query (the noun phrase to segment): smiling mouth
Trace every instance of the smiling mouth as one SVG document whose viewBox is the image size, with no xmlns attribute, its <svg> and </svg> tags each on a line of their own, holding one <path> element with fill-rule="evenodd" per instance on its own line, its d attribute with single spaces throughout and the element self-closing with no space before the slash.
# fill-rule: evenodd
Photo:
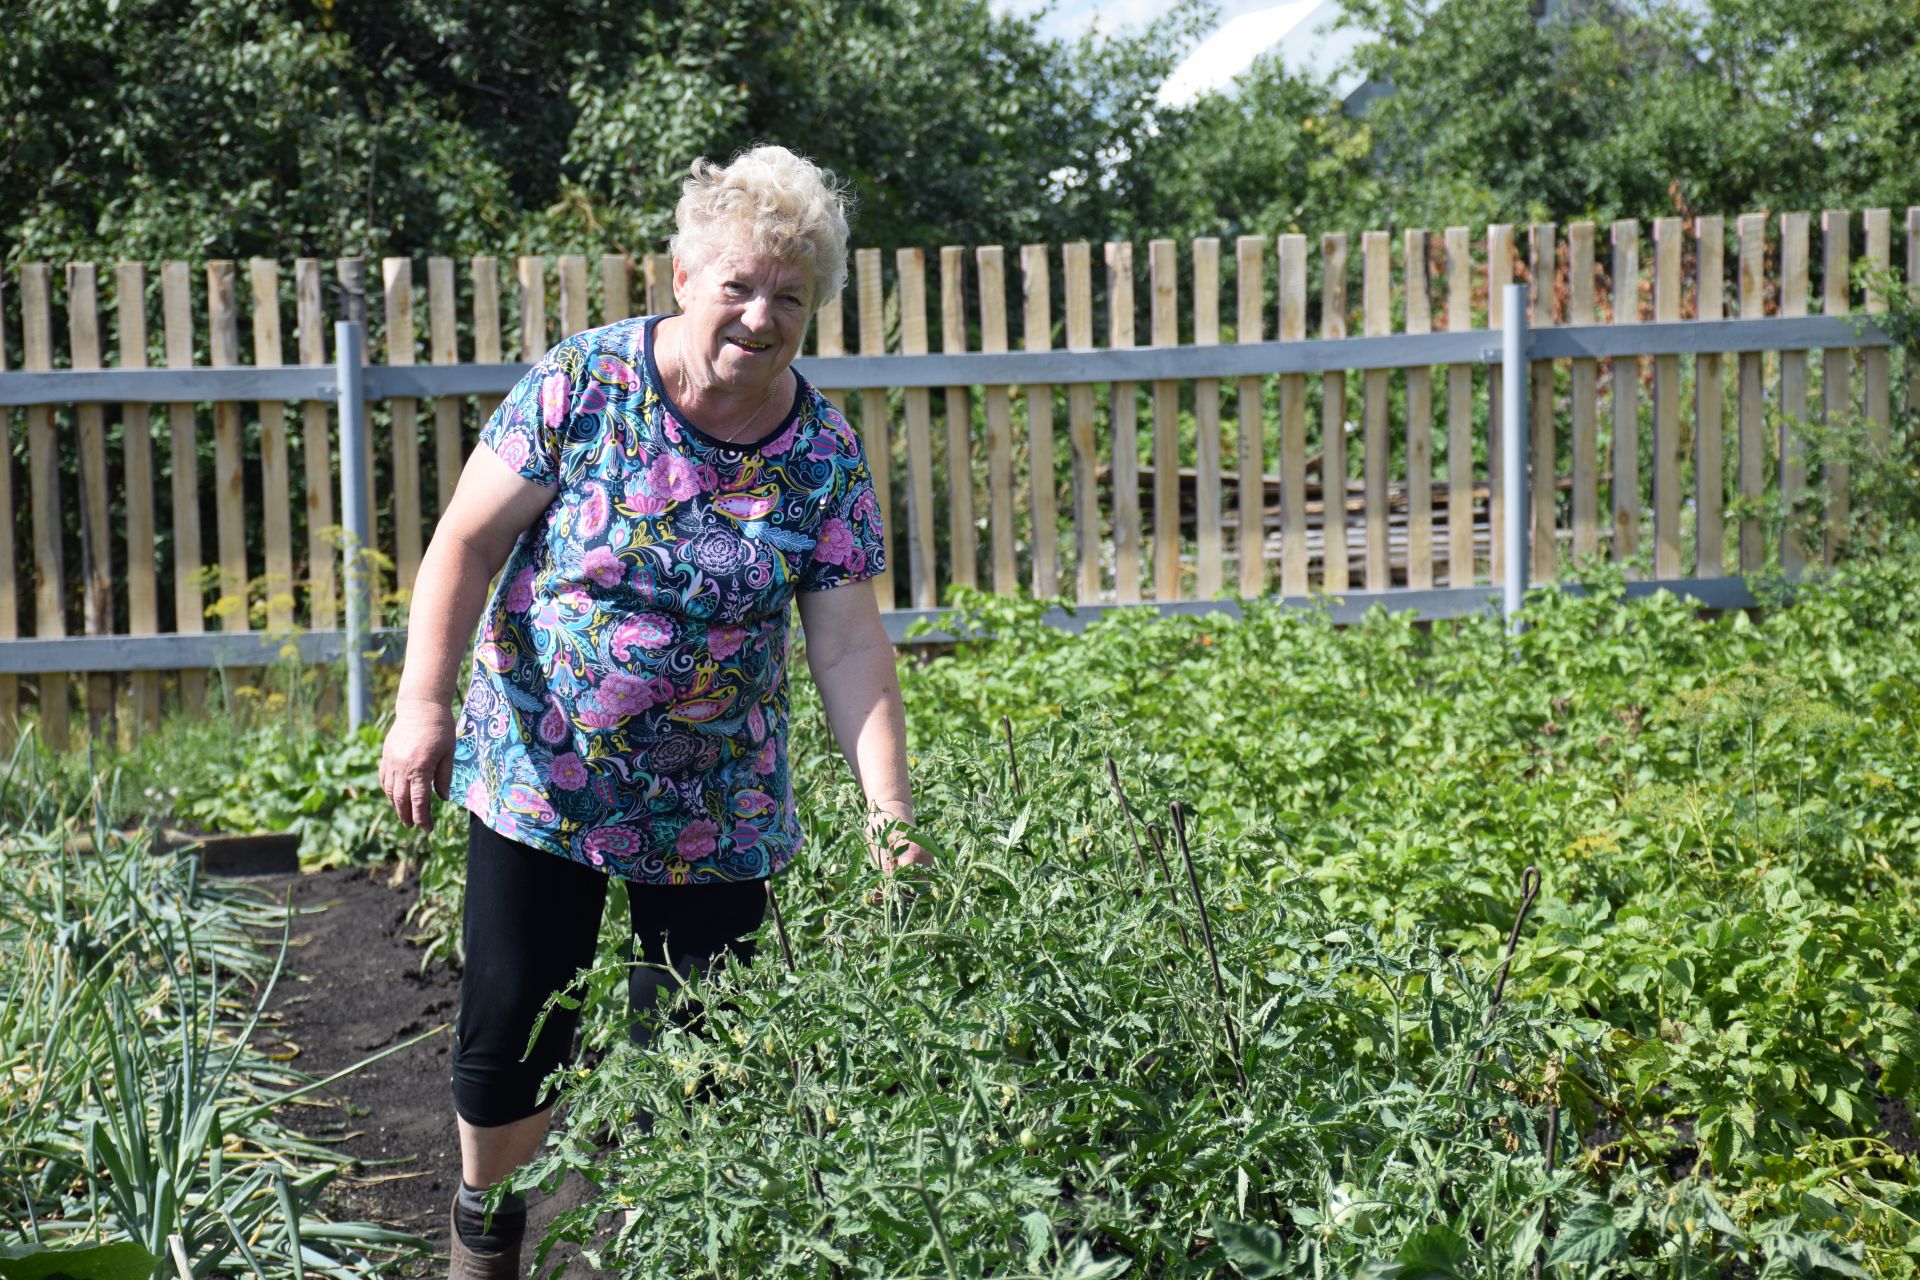
<svg viewBox="0 0 1920 1280">
<path fill-rule="evenodd" d="M 735 337 L 729 339 L 730 343 L 741 349 L 751 353 L 759 353 L 771 349 L 772 343 L 756 342 L 741 338 Z"/>
</svg>

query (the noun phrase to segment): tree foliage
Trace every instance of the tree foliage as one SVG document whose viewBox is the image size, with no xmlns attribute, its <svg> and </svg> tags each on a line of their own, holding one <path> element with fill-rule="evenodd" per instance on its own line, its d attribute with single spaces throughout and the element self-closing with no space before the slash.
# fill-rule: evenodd
<svg viewBox="0 0 1920 1280">
<path fill-rule="evenodd" d="M 1063 44 L 1039 36 L 1033 20 L 996 15 L 985 0 L 810 0 L 774 7 L 737 0 L 398 0 L 380 5 L 294 0 L 47 0 L 16 16 L 0 50 L 0 230 L 13 256 L 253 254 L 498 250 L 563 242 L 654 248 L 670 227 L 678 177 L 696 154 L 723 156 L 760 140 L 789 144 L 836 170 L 856 191 L 864 240 L 883 243 L 961 238 L 1048 239 L 1106 231 L 1126 183 L 1074 181 L 1074 167 L 1127 148 L 1198 10 L 1190 3 L 1143 35 Z"/>
<path fill-rule="evenodd" d="M 1392 91 L 1358 112 L 1342 108 L 1330 84 L 1263 59 L 1228 91 L 1177 109 L 1155 103 L 1156 87 L 1206 24 L 1208 0 L 1186 0 L 1144 33 L 1061 43 L 983 0 L 802 0 L 778 7 L 728 0 L 40 0 L 12 14 L 0 42 L 0 235 L 6 258 L 129 257 L 659 247 L 687 161 L 770 140 L 813 154 L 853 186 L 865 243 L 997 243 L 1655 215 L 1683 207 L 1719 211 L 1920 203 L 1920 172 L 1907 159 L 1920 124 L 1920 10 L 1908 1 L 1572 0 L 1540 18 L 1513 0 L 1345 0 L 1345 19 L 1365 33 L 1353 67 Z"/>
<path fill-rule="evenodd" d="M 1902 203 L 1920 193 L 1908 156 L 1920 117 L 1920 10 L 1898 0 L 1781 5 L 1762 0 L 1714 0 L 1703 6 L 1656 0 L 1640 5 L 1591 4 L 1573 14 L 1536 23 L 1521 6 L 1490 0 L 1456 0 L 1430 8 L 1416 0 L 1351 0 L 1351 16 L 1379 36 L 1360 55 L 1365 69 L 1399 89 L 1369 114 L 1381 168 L 1409 179 L 1395 184 L 1385 211 L 1413 220 L 1482 211 L 1506 216 L 1639 215 L 1668 211 L 1676 188 L 1692 207 L 1719 210 Z"/>
<path fill-rule="evenodd" d="M 1920 204 L 1920 171 L 1909 160 L 1920 126 L 1920 9 L 1902 0 L 1817 0 L 1786 6 L 1767 0 L 1572 0 L 1540 18 L 1515 0 L 1345 0 L 1344 20 L 1364 33 L 1351 67 L 1388 91 L 1357 110 L 1343 109 L 1331 85 L 1263 57 L 1228 93 L 1204 97 L 1183 112 L 1160 112 L 1137 158 L 1144 171 L 1127 233 L 1205 235 L 1656 216 L 1689 209 L 1706 213 Z"/>
</svg>

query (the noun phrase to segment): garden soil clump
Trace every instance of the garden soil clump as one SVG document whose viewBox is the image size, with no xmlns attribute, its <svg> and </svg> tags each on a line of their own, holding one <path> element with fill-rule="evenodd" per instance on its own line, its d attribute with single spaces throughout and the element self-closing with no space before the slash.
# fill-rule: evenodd
<svg viewBox="0 0 1920 1280">
<path fill-rule="evenodd" d="M 292 1055 L 289 1064 L 318 1080 L 429 1030 L 440 1031 L 287 1108 L 281 1119 L 317 1141 L 332 1142 L 355 1162 L 352 1172 L 330 1184 L 319 1207 L 331 1219 L 365 1221 L 419 1235 L 443 1258 L 448 1244 L 448 1209 L 459 1171 L 458 1143 L 449 1082 L 452 1026 L 458 1003 L 459 969 L 440 962 L 421 967 L 422 950 L 409 941 L 405 917 L 419 890 L 413 873 L 395 883 L 392 867 L 351 866 L 296 876 L 254 877 L 244 882 L 277 902 L 290 901 L 295 911 L 287 963 L 255 1038 L 265 1051 Z M 549 1219 L 583 1200 L 584 1183 L 575 1174 L 552 1196 L 529 1195 L 528 1261 Z M 419 1257 L 404 1264 L 397 1273 L 414 1277 L 444 1274 L 445 1263 Z M 569 1265 L 564 1275 L 589 1275 L 586 1267 Z M 563 1252 L 558 1249 L 545 1268 L 550 1273 Z"/>
</svg>

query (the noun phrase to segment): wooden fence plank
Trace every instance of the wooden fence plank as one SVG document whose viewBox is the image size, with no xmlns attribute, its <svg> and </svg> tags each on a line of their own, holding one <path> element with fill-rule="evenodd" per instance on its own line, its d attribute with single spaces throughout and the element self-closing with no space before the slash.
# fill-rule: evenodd
<svg viewBox="0 0 1920 1280">
<path fill-rule="evenodd" d="M 1885 348 L 1869 348 L 1862 352 L 1863 372 L 1863 415 L 1867 424 L 1869 444 L 1877 457 L 1884 457 L 1889 443 L 1890 423 L 1890 354 Z M 1888 310 L 1888 300 L 1883 283 L 1891 267 L 1891 226 L 1890 209 L 1867 209 L 1864 214 L 1865 256 L 1869 264 L 1864 309 L 1870 315 L 1882 315 Z"/>
<path fill-rule="evenodd" d="M 121 405 L 126 532 L 129 634 L 144 635 L 159 633 L 158 572 L 150 407 L 144 402 Z M 122 261 L 116 265 L 116 302 L 119 368 L 132 369 L 146 368 L 148 331 L 145 301 L 145 267 L 140 262 Z M 161 678 L 159 671 L 142 671 L 131 674 L 131 722 L 144 726 L 158 725 L 162 715 Z M 0 563 L 13 564 L 11 559 L 0 555 Z"/>
<path fill-rule="evenodd" d="M 1346 372 L 1334 371 L 1322 375 L 1321 470 L 1323 511 L 1323 589 L 1329 593 L 1343 592 L 1349 588 L 1349 552 L 1347 534 Z M 1321 337 L 1327 339 L 1347 337 L 1347 239 L 1344 233 L 1332 233 L 1321 237 L 1322 279 Z"/>
<path fill-rule="evenodd" d="M 903 394 L 906 446 L 910 596 L 913 608 L 934 608 L 938 602 L 938 573 L 931 462 L 930 393 L 926 387 L 907 388 Z M 925 254 L 918 248 L 896 250 L 897 293 L 902 354 L 924 355 L 930 349 L 926 313 Z"/>
<path fill-rule="evenodd" d="M 1222 537 L 1222 463 L 1220 379 L 1209 378 L 1195 380 L 1196 465 L 1195 596 L 1200 599 L 1215 599 L 1223 588 L 1224 568 Z M 1194 343 L 1199 346 L 1219 345 L 1219 239 L 1206 236 L 1195 239 L 1192 247 L 1194 279 Z M 1248 482 L 1258 482 L 1259 473 L 1256 469 Z M 1176 491 L 1175 512 L 1179 511 Z"/>
<path fill-rule="evenodd" d="M 269 627 L 283 631 L 292 627 L 294 618 L 291 495 L 288 447 L 284 402 L 263 400 L 258 407 L 260 426 L 260 463 L 267 618 Z M 255 258 L 248 263 L 256 367 L 280 367 L 284 360 L 279 294 L 279 270 L 276 260 Z"/>
<path fill-rule="evenodd" d="M 1055 460 L 1053 387 L 1039 384 L 1024 387 L 1027 422 L 1033 595 L 1045 600 L 1059 595 L 1059 566 L 1057 540 L 1058 496 Z M 1022 246 L 1023 349 L 1028 351 L 1049 350 L 1052 346 L 1051 289 L 1048 247 L 1039 243 Z"/>
<path fill-rule="evenodd" d="M 15 509 L 13 473 L 13 438 L 12 413 L 0 408 L 0 563 L 7 571 L 0 574 L 0 640 L 18 639 L 19 597 L 15 568 L 18 564 L 15 537 Z M 10 749 L 17 740 L 19 721 L 19 684 L 16 675 L 0 675 L 0 748 Z M 7 372 L 6 290 L 4 277 L 0 275 L 0 373 Z"/>
<path fill-rule="evenodd" d="M 320 399 L 303 402 L 304 501 L 307 523 L 307 575 L 310 622 L 315 629 L 331 629 L 337 625 L 335 516 L 334 511 L 334 455 L 329 404 Z M 317 366 L 329 363 L 330 339 L 322 297 L 320 261 L 312 258 L 299 258 L 295 264 L 295 288 L 298 359 L 302 365 Z"/>
<path fill-rule="evenodd" d="M 1823 242 L 1823 315 L 1840 316 L 1850 313 L 1852 215 L 1846 210 L 1825 210 L 1822 216 Z M 1851 378 L 1854 353 L 1850 348 L 1827 348 L 1823 353 L 1822 424 L 1831 439 L 1848 429 L 1852 413 Z M 1849 518 L 1850 498 L 1850 469 L 1844 459 L 1832 459 L 1824 467 L 1826 505 L 1824 559 L 1829 566 L 1836 562 Z"/>
<path fill-rule="evenodd" d="M 1278 464 L 1280 477 L 1282 541 L 1281 570 L 1283 596 L 1304 597 L 1310 589 L 1306 502 L 1307 434 L 1306 427 L 1307 387 L 1305 374 L 1290 374 L 1279 378 L 1281 429 Z M 1278 238 L 1279 261 L 1277 335 L 1282 342 L 1306 339 L 1308 243 L 1304 234 L 1288 233 Z M 1264 508 L 1264 493 L 1259 501 Z"/>
<path fill-rule="evenodd" d="M 194 635 L 204 631 L 204 598 L 201 581 L 204 554 L 200 521 L 196 406 L 190 403 L 169 404 L 170 490 L 172 513 L 174 632 Z M 161 272 L 163 329 L 167 366 L 174 370 L 193 366 L 194 332 L 190 271 L 186 261 L 164 261 Z M 198 715 L 204 706 L 205 674 L 198 670 L 183 670 L 179 676 L 180 709 L 188 715 Z"/>
<path fill-rule="evenodd" d="M 1407 473 L 1407 586 L 1417 589 L 1431 588 L 1434 583 L 1431 492 L 1433 428 L 1431 367 L 1419 366 L 1406 370 L 1407 432 L 1405 450 Z M 1424 228 L 1407 229 L 1402 237 L 1405 290 L 1405 331 L 1410 334 L 1424 334 L 1432 332 L 1429 275 L 1429 236 Z"/>
<path fill-rule="evenodd" d="M 80 513 L 82 613 L 86 634 L 105 635 L 111 630 L 113 581 L 109 506 L 109 479 L 106 469 L 104 407 L 98 403 L 82 403 L 74 405 L 78 471 L 82 500 Z M 69 336 L 69 367 L 79 372 L 102 368 L 102 347 L 99 323 L 97 269 L 92 262 L 74 262 L 66 266 L 66 289 Z"/>
<path fill-rule="evenodd" d="M 1577 562 L 1598 555 L 1600 541 L 1598 440 L 1597 363 L 1590 359 L 1571 360 L 1570 379 L 1572 446 L 1572 554 Z M 1595 261 L 1596 225 L 1590 221 L 1577 221 L 1568 226 L 1569 284 L 1569 324 L 1579 326 L 1596 324 L 1595 295 Z"/>
<path fill-rule="evenodd" d="M 1765 566 L 1765 545 L 1758 508 L 1764 494 L 1766 470 L 1764 352 L 1740 353 L 1737 365 L 1737 485 L 1744 509 L 1739 526 L 1739 567 L 1742 574 L 1758 573 Z M 1765 271 L 1767 214 L 1742 214 L 1738 220 L 1739 254 L 1739 316 L 1745 320 L 1765 317 Z"/>
<path fill-rule="evenodd" d="M 66 635 L 63 525 L 58 444 L 52 410 L 47 406 L 29 406 L 26 414 L 29 455 L 28 485 L 35 571 L 35 634 L 40 639 L 58 638 Z M 26 373 L 52 371 L 51 271 L 45 263 L 26 263 L 20 267 L 23 339 L 23 368 Z M 70 741 L 70 679 L 65 673 L 45 673 L 38 677 L 40 738 L 52 750 L 65 751 Z"/>
<path fill-rule="evenodd" d="M 816 355 L 827 358 L 845 355 L 844 334 L 844 310 L 841 296 L 834 296 L 826 299 L 816 312 L 813 323 Z M 842 401 L 843 391 L 825 387 L 816 387 L 820 394 L 844 414 L 847 406 Z"/>
<path fill-rule="evenodd" d="M 1504 582 L 1504 512 L 1505 472 L 1502 453 L 1502 416 L 1504 400 L 1504 370 L 1496 364 L 1489 367 L 1487 453 L 1489 472 L 1488 520 L 1492 535 L 1489 541 L 1489 572 L 1493 582 Z M 1508 224 L 1489 225 L 1487 236 L 1487 303 L 1488 327 L 1495 335 L 1503 328 L 1505 315 L 1505 289 L 1512 282 L 1514 266 L 1514 228 Z"/>
<path fill-rule="evenodd" d="M 1363 471 L 1365 527 L 1364 534 L 1364 579 L 1367 590 L 1385 590 L 1391 587 L 1391 568 L 1388 557 L 1388 484 L 1391 453 L 1388 429 L 1389 373 L 1383 369 L 1371 369 L 1363 374 Z M 1368 336 L 1383 336 L 1391 332 L 1391 240 L 1385 231 L 1367 231 L 1362 234 L 1363 295 L 1362 300 L 1363 333 Z"/>
<path fill-rule="evenodd" d="M 1796 575 L 1805 568 L 1807 550 L 1799 531 L 1799 508 L 1806 485 L 1804 444 L 1799 425 L 1806 420 L 1808 393 L 1808 354 L 1804 349 L 1779 353 L 1780 384 L 1779 399 L 1780 431 L 1778 447 L 1780 500 L 1788 516 L 1780 550 L 1782 571 Z M 1810 218 L 1806 211 L 1781 214 L 1780 264 L 1781 276 L 1779 314 L 1784 317 L 1806 316 L 1809 298 L 1810 252 Z"/>
<path fill-rule="evenodd" d="M 1538 584 L 1552 581 L 1557 571 L 1556 511 L 1558 495 L 1557 428 L 1554 389 L 1555 369 L 1552 361 L 1532 361 L 1529 368 L 1531 399 L 1529 415 L 1530 581 Z M 1551 327 L 1555 321 L 1554 310 L 1558 260 L 1557 225 L 1543 222 L 1529 227 L 1530 269 L 1531 273 L 1529 325 L 1533 328 Z"/>
<path fill-rule="evenodd" d="M 1906 276 L 1909 302 L 1920 307 L 1920 206 L 1910 206 L 1906 215 L 1907 250 L 1906 259 Z M 1920 414 L 1920 358 L 1909 352 L 1905 359 L 1907 378 L 1907 409 Z"/>
<path fill-rule="evenodd" d="M 610 324 L 630 318 L 633 314 L 631 305 L 632 261 L 626 254 L 603 254 L 600 259 L 602 287 L 602 324 Z"/>
<path fill-rule="evenodd" d="M 1171 600 L 1180 598 L 1180 570 L 1179 381 L 1157 379 L 1150 388 L 1153 417 L 1153 520 L 1152 535 L 1154 599 Z M 1170 239 L 1156 239 L 1149 243 L 1150 339 L 1153 346 L 1178 346 L 1178 269 L 1176 244 Z"/>
<path fill-rule="evenodd" d="M 473 292 L 474 359 L 476 363 L 500 363 L 504 359 L 500 307 L 498 259 L 488 255 L 477 255 L 471 259 L 470 270 Z M 502 401 L 502 395 L 478 396 L 476 403 L 476 414 L 480 424 L 485 425 Z"/>
<path fill-rule="evenodd" d="M 395 583 L 401 592 L 411 592 L 416 582 L 423 551 L 422 526 L 422 491 L 419 463 L 420 446 L 417 401 L 410 397 L 395 397 L 388 401 L 391 425 L 390 436 L 395 534 Z M 405 257 L 388 257 L 382 261 L 385 313 L 385 355 L 388 366 L 405 367 L 413 365 L 416 332 L 414 323 L 412 261 Z"/>
<path fill-rule="evenodd" d="M 978 552 L 975 520 L 974 467 L 972 457 L 972 416 L 969 389 L 961 386 L 948 386 L 944 395 L 949 546 L 951 583 L 973 588 L 978 586 Z M 964 248 L 946 245 L 941 251 L 942 352 L 959 355 L 967 350 L 964 286 Z"/>
<path fill-rule="evenodd" d="M 647 261 L 649 274 L 647 284 L 649 302 L 648 307 L 649 314 L 662 315 L 676 314 L 679 310 L 673 289 L 673 260 L 670 254 L 656 253 L 648 255 Z"/>
<path fill-rule="evenodd" d="M 1633 357 L 1610 360 L 1609 385 L 1613 431 L 1610 488 L 1613 560 L 1624 565 L 1629 576 L 1634 573 L 1630 563 L 1638 550 L 1641 510 L 1639 472 L 1639 358 Z M 1629 219 L 1612 223 L 1612 324 L 1638 323 L 1640 316 L 1639 269 L 1640 237 L 1638 221 Z"/>
<path fill-rule="evenodd" d="M 433 257 L 427 261 L 429 316 L 429 358 L 434 365 L 459 364 L 455 267 L 451 258 Z M 461 437 L 461 397 L 441 396 L 433 403 L 435 456 L 436 519 L 448 510 L 463 464 L 463 443 Z"/>
<path fill-rule="evenodd" d="M 1695 359 L 1695 421 L 1694 432 L 1696 575 L 1716 578 L 1725 572 L 1723 429 L 1724 397 L 1724 367 L 1721 355 L 1705 354 Z M 1696 319 L 1715 321 L 1725 319 L 1724 274 L 1724 220 L 1714 215 L 1696 218 Z"/>
<path fill-rule="evenodd" d="M 338 599 L 334 585 L 340 562 L 340 527 L 334 518 L 334 435 L 331 418 L 337 406 L 324 399 L 310 399 L 300 405 L 303 464 L 303 500 L 307 509 L 307 619 L 313 628 L 332 628 L 338 621 Z M 333 335 L 321 296 L 321 261 L 312 257 L 294 258 L 294 342 L 300 351 L 300 365 L 327 365 Z M 314 711 L 328 721 L 339 717 L 343 683 L 330 669 L 317 680 Z"/>
<path fill-rule="evenodd" d="M 1473 371 L 1471 365 L 1455 364 L 1447 368 L 1448 421 L 1448 448 L 1447 453 L 1449 586 L 1467 586 L 1475 582 L 1473 424 Z M 1447 271 L 1447 331 L 1464 332 L 1472 330 L 1472 263 L 1468 227 L 1456 226 L 1444 230 Z"/>
<path fill-rule="evenodd" d="M 546 285 L 544 257 L 537 255 L 522 255 L 516 259 L 516 276 L 520 321 L 520 358 L 523 363 L 537 363 L 549 349 L 548 328 L 546 314 Z"/>
<path fill-rule="evenodd" d="M 1238 419 L 1237 460 L 1238 490 L 1237 543 L 1239 596 L 1250 599 L 1265 595 L 1267 589 L 1264 516 L 1265 494 L 1264 401 L 1263 379 L 1243 376 L 1237 383 Z M 1236 340 L 1241 343 L 1264 342 L 1264 236 L 1241 236 L 1236 239 Z"/>
<path fill-rule="evenodd" d="M 1680 358 L 1676 355 L 1655 356 L 1653 443 L 1654 447 L 1653 499 L 1654 513 L 1654 577 L 1663 579 L 1679 577 L 1683 572 L 1680 522 L 1683 498 L 1681 476 L 1686 454 L 1679 409 Z M 1654 321 L 1675 323 L 1681 319 L 1682 259 L 1684 224 L 1679 217 L 1656 218 L 1654 225 Z"/>
<path fill-rule="evenodd" d="M 1141 588 L 1141 529 L 1138 474 L 1139 462 L 1136 382 L 1114 382 L 1109 388 L 1109 425 L 1112 449 L 1112 499 L 1115 578 L 1114 599 L 1120 603 L 1138 602 Z M 1133 278 L 1133 251 L 1131 242 L 1108 242 L 1105 248 L 1108 288 L 1108 347 L 1115 349 L 1131 348 L 1136 344 Z"/>
<path fill-rule="evenodd" d="M 248 605 L 250 578 L 246 548 L 246 513 L 244 475 L 244 442 L 239 403 L 214 401 L 215 501 L 219 573 L 218 609 L 222 631 L 245 631 L 251 629 Z M 239 365 L 236 295 L 237 269 L 232 260 L 217 260 L 207 263 L 210 363 L 214 368 Z"/>
<path fill-rule="evenodd" d="M 585 257 L 579 254 L 565 254 L 558 257 L 559 306 L 562 338 L 585 331 L 589 327 L 587 265 Z"/>
<path fill-rule="evenodd" d="M 110 479 L 106 465 L 104 405 L 84 402 L 74 405 L 80 501 L 82 614 L 85 633 L 92 636 L 111 634 L 113 621 L 112 533 L 109 506 Z M 96 370 L 102 367 L 96 266 L 91 263 L 70 263 L 67 268 L 67 307 L 69 334 L 69 365 L 76 370 Z M 113 722 L 114 680 L 110 672 L 92 672 L 86 676 L 86 710 L 90 740 L 98 741 Z"/>
<path fill-rule="evenodd" d="M 888 566 L 894 565 L 895 531 L 891 501 L 891 449 L 892 433 L 885 391 L 871 388 L 861 392 L 861 431 L 875 494 L 882 517 L 883 555 Z M 884 301 L 881 250 L 863 247 L 855 253 L 861 355 L 882 355 L 885 349 Z M 872 579 L 880 609 L 895 608 L 894 573 L 892 567 Z"/>
<path fill-rule="evenodd" d="M 1097 464 L 1094 454 L 1094 392 L 1090 383 L 1071 383 L 1068 393 L 1069 434 L 1072 460 L 1074 522 L 1076 546 L 1076 601 L 1089 604 L 1100 598 L 1102 583 L 1101 551 L 1102 533 L 1097 490 Z M 1091 285 L 1091 245 L 1081 240 L 1063 246 L 1063 275 L 1066 315 L 1066 343 L 1069 350 L 1087 350 L 1093 348 L 1093 319 Z"/>
<path fill-rule="evenodd" d="M 984 393 L 988 459 L 989 527 L 992 591 L 1009 596 L 1017 591 L 1018 579 L 1013 508 L 1013 463 L 1010 390 L 1006 385 L 988 386 Z M 1001 246 L 980 246 L 975 253 L 980 299 L 981 351 L 1001 354 L 1009 350 L 1004 252 Z"/>
</svg>

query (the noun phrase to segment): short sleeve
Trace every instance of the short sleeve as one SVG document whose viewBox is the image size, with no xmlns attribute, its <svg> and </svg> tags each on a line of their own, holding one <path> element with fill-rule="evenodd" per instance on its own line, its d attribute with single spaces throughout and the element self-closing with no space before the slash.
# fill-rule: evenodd
<svg viewBox="0 0 1920 1280">
<path fill-rule="evenodd" d="M 822 398 L 819 402 L 824 427 L 838 438 L 832 457 L 835 470 L 827 513 L 797 587 L 800 591 L 814 592 L 872 578 L 886 570 L 884 524 L 865 453 L 858 437 L 841 414 Z"/>
<path fill-rule="evenodd" d="M 561 443 L 579 391 L 586 358 L 572 339 L 553 348 L 518 381 L 482 428 L 478 440 L 523 477 L 543 486 L 559 485 Z"/>
</svg>

